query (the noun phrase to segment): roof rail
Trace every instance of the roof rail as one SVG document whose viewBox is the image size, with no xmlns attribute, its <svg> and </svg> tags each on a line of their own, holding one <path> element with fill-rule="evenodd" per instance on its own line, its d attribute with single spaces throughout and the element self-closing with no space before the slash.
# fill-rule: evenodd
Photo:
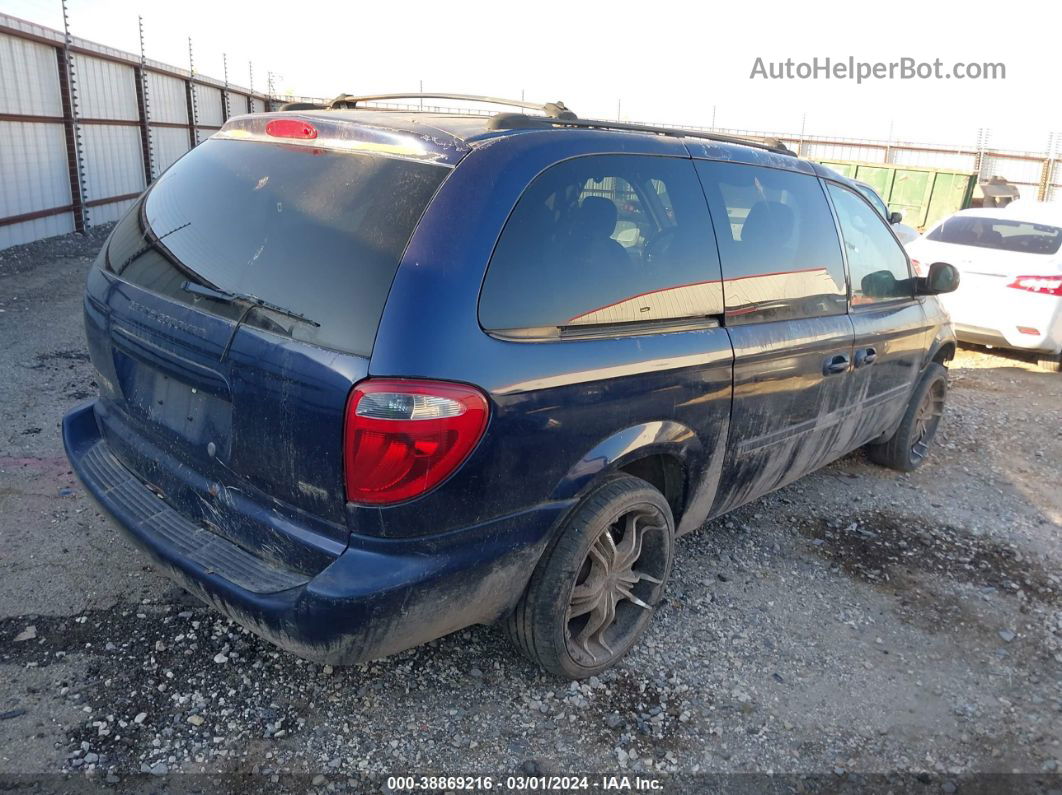
<svg viewBox="0 0 1062 795">
<path fill-rule="evenodd" d="M 357 109 L 358 103 L 404 99 L 444 99 L 500 105 L 540 111 L 550 118 L 565 119 L 576 119 L 575 114 L 560 101 L 541 104 L 509 99 L 478 95 L 451 93 L 388 93 L 390 94 L 360 95 L 341 94 L 326 104 L 327 109 Z"/>
<path fill-rule="evenodd" d="M 675 137 L 689 137 L 758 148 L 780 154 L 796 156 L 779 138 L 758 138 L 728 135 L 702 131 L 642 124 L 578 118 L 546 118 L 514 113 L 498 113 L 488 121 L 488 128 L 493 130 L 559 126 L 598 129 L 643 132 Z"/>
</svg>

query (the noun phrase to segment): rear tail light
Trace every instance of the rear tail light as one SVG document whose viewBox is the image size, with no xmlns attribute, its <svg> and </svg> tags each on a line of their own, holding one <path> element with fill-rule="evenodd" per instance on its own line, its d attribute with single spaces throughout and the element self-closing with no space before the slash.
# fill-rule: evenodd
<svg viewBox="0 0 1062 795">
<path fill-rule="evenodd" d="M 489 414 L 488 402 L 482 392 L 470 386 L 444 382 L 413 380 L 372 379 L 359 383 L 353 390 L 347 404 L 344 439 L 344 471 L 347 502 L 377 505 L 395 503 L 413 498 L 430 490 L 455 471 L 468 456 L 483 435 Z"/>
<path fill-rule="evenodd" d="M 911 265 L 915 275 L 922 277 L 928 275 L 923 267 L 921 262 L 915 259 L 911 259 Z"/>
<path fill-rule="evenodd" d="M 1053 275 L 1049 276 L 1018 276 L 1008 287 L 1049 295 L 1062 297 L 1062 275 Z"/>
<path fill-rule="evenodd" d="M 302 139 L 316 139 L 318 135 L 317 129 L 309 123 L 295 119 L 274 119 L 267 123 L 265 130 L 268 135 L 275 137 Z"/>
</svg>

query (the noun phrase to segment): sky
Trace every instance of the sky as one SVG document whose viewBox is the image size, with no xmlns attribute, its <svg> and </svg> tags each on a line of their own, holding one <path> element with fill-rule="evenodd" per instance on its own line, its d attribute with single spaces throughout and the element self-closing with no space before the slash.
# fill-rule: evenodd
<svg viewBox="0 0 1062 795">
<path fill-rule="evenodd" d="M 563 101 L 580 116 L 710 126 L 778 132 L 974 146 L 981 128 L 988 129 L 990 146 L 1043 153 L 1052 133 L 1062 154 L 1062 104 L 1058 88 L 1058 32 L 1062 27 L 1062 5 L 1027 1 L 948 3 L 757 2 L 703 3 L 555 0 L 441 3 L 411 0 L 383 3 L 317 0 L 311 3 L 208 0 L 68 0 L 70 23 L 74 35 L 138 53 L 137 15 L 143 15 L 148 57 L 187 68 L 189 35 L 193 40 L 196 71 L 221 78 L 223 51 L 228 57 L 230 82 L 248 84 L 248 61 L 254 62 L 255 87 L 264 90 L 267 70 L 275 73 L 277 90 L 303 96 L 333 96 L 337 94 L 427 90 Z M 1005 80 L 885 79 L 862 82 L 834 79 L 765 79 L 751 76 L 758 57 L 766 68 L 777 62 L 847 61 L 850 57 L 862 62 L 941 61 L 945 73 L 956 63 L 1003 63 Z M 61 30 L 60 0 L 0 0 L 0 11 Z"/>
</svg>

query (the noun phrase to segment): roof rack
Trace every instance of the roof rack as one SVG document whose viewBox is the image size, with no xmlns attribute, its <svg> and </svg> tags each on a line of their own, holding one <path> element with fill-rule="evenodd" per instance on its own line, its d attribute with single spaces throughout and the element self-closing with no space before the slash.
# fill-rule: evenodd
<svg viewBox="0 0 1062 795">
<path fill-rule="evenodd" d="M 539 104 L 516 100 L 479 95 L 451 93 L 388 93 L 390 94 L 360 95 L 341 94 L 326 104 L 326 109 L 357 109 L 358 103 L 406 99 L 444 99 L 500 105 L 541 111 L 546 117 L 560 119 L 576 119 L 576 115 L 560 101 Z M 377 110 L 388 110 L 384 108 L 373 108 Z"/>
<path fill-rule="evenodd" d="M 327 109 L 359 109 L 359 103 L 415 99 L 441 99 L 483 103 L 539 111 L 542 116 L 523 113 L 503 112 L 491 116 L 487 123 L 488 129 L 497 130 L 530 128 L 571 127 L 639 132 L 676 137 L 689 137 L 758 148 L 775 153 L 796 156 L 780 139 L 734 136 L 703 131 L 643 124 L 579 118 L 560 101 L 541 104 L 489 96 L 453 93 L 389 93 L 369 95 L 341 94 L 320 107 Z M 303 109 L 286 106 L 282 109 Z M 371 108 L 386 111 L 390 108 Z"/>
<path fill-rule="evenodd" d="M 642 124 L 578 118 L 545 118 L 514 113 L 498 113 L 488 121 L 488 128 L 495 130 L 523 128 L 540 128 L 561 126 L 624 131 L 643 132 L 675 137 L 689 137 L 758 148 L 780 154 L 796 156 L 779 138 L 758 138 L 735 136 L 702 131 Z"/>
</svg>

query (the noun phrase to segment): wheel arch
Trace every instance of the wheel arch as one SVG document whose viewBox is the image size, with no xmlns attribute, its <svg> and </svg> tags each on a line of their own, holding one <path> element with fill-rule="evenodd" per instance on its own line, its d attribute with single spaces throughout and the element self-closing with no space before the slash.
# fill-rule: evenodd
<svg viewBox="0 0 1062 795">
<path fill-rule="evenodd" d="M 945 366 L 955 357 L 957 349 L 957 340 L 950 322 L 937 326 L 926 352 L 923 364 L 923 371 L 930 363 L 934 362 Z"/>
<path fill-rule="evenodd" d="M 570 468 L 554 490 L 553 499 L 581 498 L 615 474 L 628 474 L 646 481 L 662 492 L 672 510 L 676 524 L 686 506 L 691 489 L 690 479 L 693 460 L 700 456 L 703 448 L 697 436 L 689 427 L 673 421 L 655 421 L 628 427 L 601 441 L 585 453 L 575 465 Z"/>
<path fill-rule="evenodd" d="M 940 343 L 932 353 L 930 357 L 929 361 L 937 363 L 946 366 L 955 357 L 957 348 L 955 341 L 945 341 Z"/>
</svg>

